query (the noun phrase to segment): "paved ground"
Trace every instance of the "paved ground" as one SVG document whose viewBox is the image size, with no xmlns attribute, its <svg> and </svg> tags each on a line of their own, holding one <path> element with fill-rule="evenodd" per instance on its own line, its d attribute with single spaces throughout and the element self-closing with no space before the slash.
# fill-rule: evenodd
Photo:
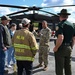
<svg viewBox="0 0 75 75">
<path fill-rule="evenodd" d="M 54 54 L 52 50 L 53 50 L 54 44 L 53 42 L 50 42 L 50 50 L 48 60 L 49 64 L 48 65 L 48 70 L 46 71 L 43 70 L 43 67 L 39 68 L 35 68 L 35 65 L 36 67 L 39 63 L 38 62 L 38 51 L 35 57 L 35 59 L 33 63 L 33 75 L 55 75 L 55 65 Z M 72 64 L 71 62 L 72 66 L 72 75 L 74 75 L 75 73 L 75 49 L 74 51 L 75 47 L 75 45 L 72 51 Z M 8 69 L 12 72 L 13 72 L 12 69 Z M 7 74 L 8 75 L 16 75 L 14 74 Z M 25 74 L 24 73 L 24 75 L 25 75 Z M 6 74 L 5 74 L 5 75 L 6 75 Z"/>
<path fill-rule="evenodd" d="M 52 41 L 50 44 L 51 49 L 50 50 L 48 59 L 49 63 L 48 66 L 48 70 L 47 71 L 43 71 L 43 67 L 41 68 L 39 68 L 33 69 L 33 75 L 55 75 L 55 63 L 54 54 L 52 50 L 53 50 L 54 44 Z M 72 75 L 74 75 L 75 73 L 75 49 L 74 51 L 75 47 L 75 45 L 72 51 L 72 64 L 71 62 L 72 66 Z M 33 64 L 34 66 L 38 64 L 38 52 L 35 58 L 35 60 Z"/>
</svg>

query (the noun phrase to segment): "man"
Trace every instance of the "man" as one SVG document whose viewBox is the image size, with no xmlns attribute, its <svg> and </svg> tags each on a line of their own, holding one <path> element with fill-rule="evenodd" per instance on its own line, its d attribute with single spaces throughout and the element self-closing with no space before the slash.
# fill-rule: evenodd
<svg viewBox="0 0 75 75">
<path fill-rule="evenodd" d="M 67 9 L 62 9 L 60 13 L 58 13 L 60 21 L 60 24 L 59 22 L 58 27 L 56 33 L 57 38 L 56 43 L 56 44 L 53 50 L 55 54 L 55 65 L 56 69 L 55 67 L 56 75 L 63 75 L 63 70 L 64 68 L 65 75 L 72 75 L 71 70 L 71 53 L 73 45 L 75 41 L 75 33 L 73 24 L 68 21 L 67 22 L 68 16 L 69 15 L 71 14 L 67 12 Z"/>
<path fill-rule="evenodd" d="M 34 31 L 34 25 L 31 21 L 30 24 L 29 31 L 32 32 Z"/>
<path fill-rule="evenodd" d="M 24 29 L 21 29 L 15 32 L 15 33 L 12 39 L 13 44 L 15 49 L 15 55 L 17 62 L 18 71 L 18 75 L 22 75 L 23 71 L 24 68 L 26 72 L 26 75 L 32 75 L 31 71 L 32 73 L 32 65 L 34 58 L 35 55 L 38 48 L 37 45 L 36 40 L 34 36 L 29 30 L 30 29 L 28 29 L 30 24 L 30 20 L 26 18 L 23 18 L 22 22 L 23 28 Z"/>
<path fill-rule="evenodd" d="M 8 57 L 7 58 L 7 67 L 9 68 L 13 67 L 11 65 L 11 61 L 12 59 L 12 64 L 15 72 L 16 70 L 17 72 L 16 61 L 15 56 L 14 55 L 15 51 L 13 46 L 12 46 L 8 49 L 10 50 L 7 50 Z M 12 40 L 12 36 L 13 37 L 16 30 L 17 26 L 15 23 L 11 23 L 10 28 L 9 26 L 9 30 L 11 38 Z M 10 73 L 9 71 L 8 73 Z"/>
<path fill-rule="evenodd" d="M 11 68 L 12 67 L 10 62 L 11 62 L 12 59 L 13 63 L 15 63 L 14 52 L 14 48 L 11 46 L 6 52 L 7 58 L 6 56 L 7 60 L 7 63 L 5 65 L 9 68 Z M 9 30 L 11 38 L 12 38 L 15 32 L 16 28 L 17 25 L 14 23 L 13 22 L 10 26 L 10 29 Z M 13 54 L 13 55 L 12 56 L 12 54 Z"/>
<path fill-rule="evenodd" d="M 41 67 L 43 62 L 44 62 L 44 70 L 46 71 L 48 67 L 47 68 L 48 64 L 48 59 L 49 45 L 50 45 L 49 42 L 50 42 L 51 30 L 52 29 L 48 28 L 47 23 L 48 22 L 44 20 L 43 22 L 42 20 L 42 25 L 43 29 L 41 30 L 39 34 L 40 34 L 40 38 L 39 51 L 39 65 L 36 67 Z"/>
<path fill-rule="evenodd" d="M 20 23 L 19 22 L 18 30 L 23 28 L 22 24 Z"/>
<path fill-rule="evenodd" d="M 5 52 L 7 49 L 7 47 L 8 49 L 10 45 L 11 47 L 11 40 L 9 31 L 6 25 L 9 23 L 11 19 L 7 16 L 2 16 L 1 18 L 0 31 L 0 75 L 4 75 L 4 71 L 5 61 Z"/>
</svg>

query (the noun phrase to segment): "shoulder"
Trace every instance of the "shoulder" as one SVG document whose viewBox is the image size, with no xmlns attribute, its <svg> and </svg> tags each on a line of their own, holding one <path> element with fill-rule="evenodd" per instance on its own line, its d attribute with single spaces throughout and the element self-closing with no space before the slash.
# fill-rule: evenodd
<svg viewBox="0 0 75 75">
<path fill-rule="evenodd" d="M 68 25 L 72 25 L 74 24 L 68 21 L 63 22 Z"/>
<path fill-rule="evenodd" d="M 73 28 L 74 28 L 74 27 L 73 23 L 69 22 L 70 21 L 65 21 L 65 23 L 68 27 Z"/>
<path fill-rule="evenodd" d="M 27 29 L 28 36 L 32 36 L 30 37 L 34 36 L 34 34 L 28 30 Z"/>
<path fill-rule="evenodd" d="M 3 25 L 1 23 L 0 26 L 0 30 L 5 30 Z"/>
<path fill-rule="evenodd" d="M 0 27 L 3 27 L 2 23 L 1 25 L 0 23 Z"/>
<path fill-rule="evenodd" d="M 15 33 L 19 33 L 20 31 L 21 30 L 16 30 Z"/>
<path fill-rule="evenodd" d="M 14 35 L 18 35 L 21 31 L 20 30 L 16 30 L 14 34 Z"/>
<path fill-rule="evenodd" d="M 35 37 L 33 33 L 29 31 L 27 36 L 31 42 L 33 39 L 35 39 Z"/>
<path fill-rule="evenodd" d="M 52 31 L 51 30 L 48 26 L 47 29 L 48 31 Z"/>
</svg>

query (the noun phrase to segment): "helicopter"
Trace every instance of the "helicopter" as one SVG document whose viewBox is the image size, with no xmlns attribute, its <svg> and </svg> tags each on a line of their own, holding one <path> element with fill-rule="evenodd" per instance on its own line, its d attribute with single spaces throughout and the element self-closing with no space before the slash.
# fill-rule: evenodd
<svg viewBox="0 0 75 75">
<path fill-rule="evenodd" d="M 75 5 L 68 5 L 54 6 L 42 7 L 38 7 L 34 6 L 30 7 L 21 6 L 11 5 L 0 4 L 0 7 L 4 7 L 15 8 L 21 9 L 23 10 L 19 11 L 8 14 L 6 15 L 8 16 L 12 19 L 11 22 L 12 23 L 13 22 L 17 24 L 18 25 L 21 21 L 23 18 L 27 18 L 31 20 L 33 22 L 38 22 L 39 23 L 43 21 L 44 20 L 45 20 L 54 27 L 51 28 L 54 30 L 55 30 L 55 27 L 59 21 L 59 16 L 56 14 L 43 10 L 45 8 L 49 8 L 62 7 L 68 7 L 75 6 Z M 50 14 L 51 16 L 43 14 L 37 13 L 36 12 L 36 11 L 40 11 L 46 13 L 46 14 Z M 31 14 L 28 13 L 28 14 L 25 13 L 30 11 L 33 11 L 33 13 Z M 22 14 L 21 15 L 21 13 L 22 13 Z"/>
</svg>

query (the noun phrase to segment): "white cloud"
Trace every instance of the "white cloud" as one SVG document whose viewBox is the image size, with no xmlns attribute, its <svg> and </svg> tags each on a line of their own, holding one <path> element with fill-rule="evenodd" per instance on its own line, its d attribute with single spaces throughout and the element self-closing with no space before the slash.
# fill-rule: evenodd
<svg viewBox="0 0 75 75">
<path fill-rule="evenodd" d="M 43 0 L 42 6 L 54 6 L 67 5 L 71 5 L 75 4 L 75 0 Z M 48 9 L 50 8 L 47 9 L 49 10 L 46 10 L 52 12 L 56 14 L 60 12 L 62 10 L 60 9 L 64 9 L 63 8 L 68 10 L 69 14 L 70 13 L 72 14 L 70 15 L 68 20 L 72 22 L 75 22 L 74 20 L 75 18 L 75 14 L 74 16 L 75 11 L 75 7 L 73 6 L 74 7 L 70 6 L 72 7 L 58 7 Z"/>
<path fill-rule="evenodd" d="M 70 21 L 74 23 L 75 23 L 74 19 L 75 17 L 74 13 L 75 11 L 75 7 L 62 7 L 67 9 L 70 14 L 71 12 L 71 14 L 68 19 Z M 73 5 L 75 1 L 73 0 L 63 0 L 62 6 L 63 5 Z M 58 8 L 58 10 L 59 10 L 59 9 Z"/>
<path fill-rule="evenodd" d="M 41 6 L 47 6 L 47 4 L 43 3 L 42 2 Z"/>
<path fill-rule="evenodd" d="M 1 15 L 5 15 L 11 13 L 10 9 L 5 7 L 1 8 L 3 7 L 0 7 L 0 13 Z"/>
<path fill-rule="evenodd" d="M 74 4 L 74 0 L 63 0 L 63 4 L 67 5 L 71 4 L 69 5 Z"/>
</svg>

